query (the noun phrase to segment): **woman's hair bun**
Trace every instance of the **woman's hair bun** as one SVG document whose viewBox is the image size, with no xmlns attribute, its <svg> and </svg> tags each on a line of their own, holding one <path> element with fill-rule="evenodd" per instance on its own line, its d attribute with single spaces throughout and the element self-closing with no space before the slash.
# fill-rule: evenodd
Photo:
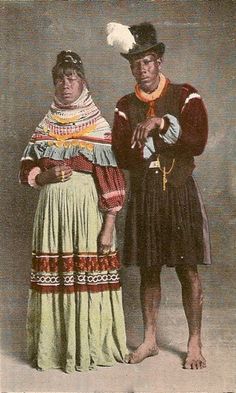
<svg viewBox="0 0 236 393">
<path fill-rule="evenodd" d="M 82 64 L 82 61 L 79 55 L 76 53 L 69 50 L 65 51 L 61 51 L 57 56 L 57 64 L 67 63 L 71 63 L 75 65 L 77 64 L 78 66 Z"/>
<path fill-rule="evenodd" d="M 62 50 L 57 56 L 56 64 L 53 68 L 52 70 L 52 74 L 54 82 L 54 84 L 58 74 L 58 73 L 61 68 L 63 69 L 63 73 L 66 69 L 70 68 L 75 70 L 79 76 L 85 80 L 85 74 L 83 65 L 82 61 L 80 57 L 77 53 L 70 51 L 72 50 L 66 50 L 68 51 Z"/>
</svg>

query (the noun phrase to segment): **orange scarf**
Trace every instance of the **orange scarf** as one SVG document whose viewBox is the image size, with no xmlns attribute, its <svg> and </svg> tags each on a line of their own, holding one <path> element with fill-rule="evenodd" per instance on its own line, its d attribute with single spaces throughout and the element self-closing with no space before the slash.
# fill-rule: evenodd
<svg viewBox="0 0 236 393">
<path fill-rule="evenodd" d="M 150 117 L 155 116 L 155 102 L 161 95 L 166 85 L 166 82 L 168 82 L 164 75 L 161 72 L 159 75 L 160 80 L 157 89 L 153 91 L 153 92 L 149 94 L 142 91 L 138 84 L 135 87 L 135 93 L 138 99 L 149 104 L 149 108 L 147 113 L 147 117 Z"/>
</svg>

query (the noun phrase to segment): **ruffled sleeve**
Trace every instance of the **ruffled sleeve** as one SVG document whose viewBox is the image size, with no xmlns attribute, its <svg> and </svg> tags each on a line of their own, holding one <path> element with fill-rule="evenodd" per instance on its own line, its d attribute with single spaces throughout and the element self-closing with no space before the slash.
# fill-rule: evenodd
<svg viewBox="0 0 236 393">
<path fill-rule="evenodd" d="M 38 160 L 34 150 L 33 147 L 34 144 L 30 142 L 25 149 L 23 153 L 23 155 L 21 159 L 19 175 L 19 182 L 22 184 L 29 185 L 29 181 L 28 180 L 30 172 L 35 168 L 38 167 Z"/>
<path fill-rule="evenodd" d="M 97 187 L 99 200 L 99 206 L 102 211 L 109 211 L 114 212 L 119 211 L 122 207 L 124 203 L 125 197 L 125 185 L 124 176 L 121 170 L 116 167 L 106 166 L 94 165 L 94 174 L 95 182 Z"/>
</svg>

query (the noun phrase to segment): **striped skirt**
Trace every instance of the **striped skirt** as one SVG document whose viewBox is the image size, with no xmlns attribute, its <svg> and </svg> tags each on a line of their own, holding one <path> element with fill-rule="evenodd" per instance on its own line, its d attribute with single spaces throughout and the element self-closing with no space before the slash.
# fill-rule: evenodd
<svg viewBox="0 0 236 393">
<path fill-rule="evenodd" d="M 114 242 L 111 253 L 107 255 L 97 255 L 97 241 L 102 225 L 102 216 L 98 208 L 98 196 L 92 175 L 74 172 L 71 179 L 64 183 L 57 183 L 44 186 L 41 190 L 35 217 L 33 233 L 33 251 L 31 277 L 31 286 L 29 299 L 27 323 L 28 353 L 32 365 L 43 370 L 51 368 L 60 368 L 67 372 L 88 370 L 93 369 L 97 366 L 112 366 L 116 361 L 122 362 L 127 352 L 125 329 L 119 273 L 119 262 Z"/>
</svg>

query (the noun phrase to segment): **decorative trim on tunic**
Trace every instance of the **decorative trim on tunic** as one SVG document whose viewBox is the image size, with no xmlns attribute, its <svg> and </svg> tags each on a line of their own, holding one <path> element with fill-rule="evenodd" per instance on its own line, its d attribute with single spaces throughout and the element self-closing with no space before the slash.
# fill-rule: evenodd
<svg viewBox="0 0 236 393">
<path fill-rule="evenodd" d="M 182 113 L 184 109 L 188 102 L 192 99 L 196 98 L 201 99 L 201 96 L 199 94 L 195 93 L 191 93 L 186 99 L 183 106 L 181 110 Z"/>
<path fill-rule="evenodd" d="M 121 111 L 118 110 L 118 108 L 115 108 L 115 112 L 120 116 L 124 118 L 126 121 L 127 119 L 127 117 L 125 113 Z"/>
<path fill-rule="evenodd" d="M 38 189 L 42 188 L 37 184 L 36 179 L 36 177 L 42 172 L 40 168 L 41 167 L 33 167 L 35 168 L 31 169 L 28 175 L 28 182 L 30 186 L 34 188 Z"/>
</svg>

